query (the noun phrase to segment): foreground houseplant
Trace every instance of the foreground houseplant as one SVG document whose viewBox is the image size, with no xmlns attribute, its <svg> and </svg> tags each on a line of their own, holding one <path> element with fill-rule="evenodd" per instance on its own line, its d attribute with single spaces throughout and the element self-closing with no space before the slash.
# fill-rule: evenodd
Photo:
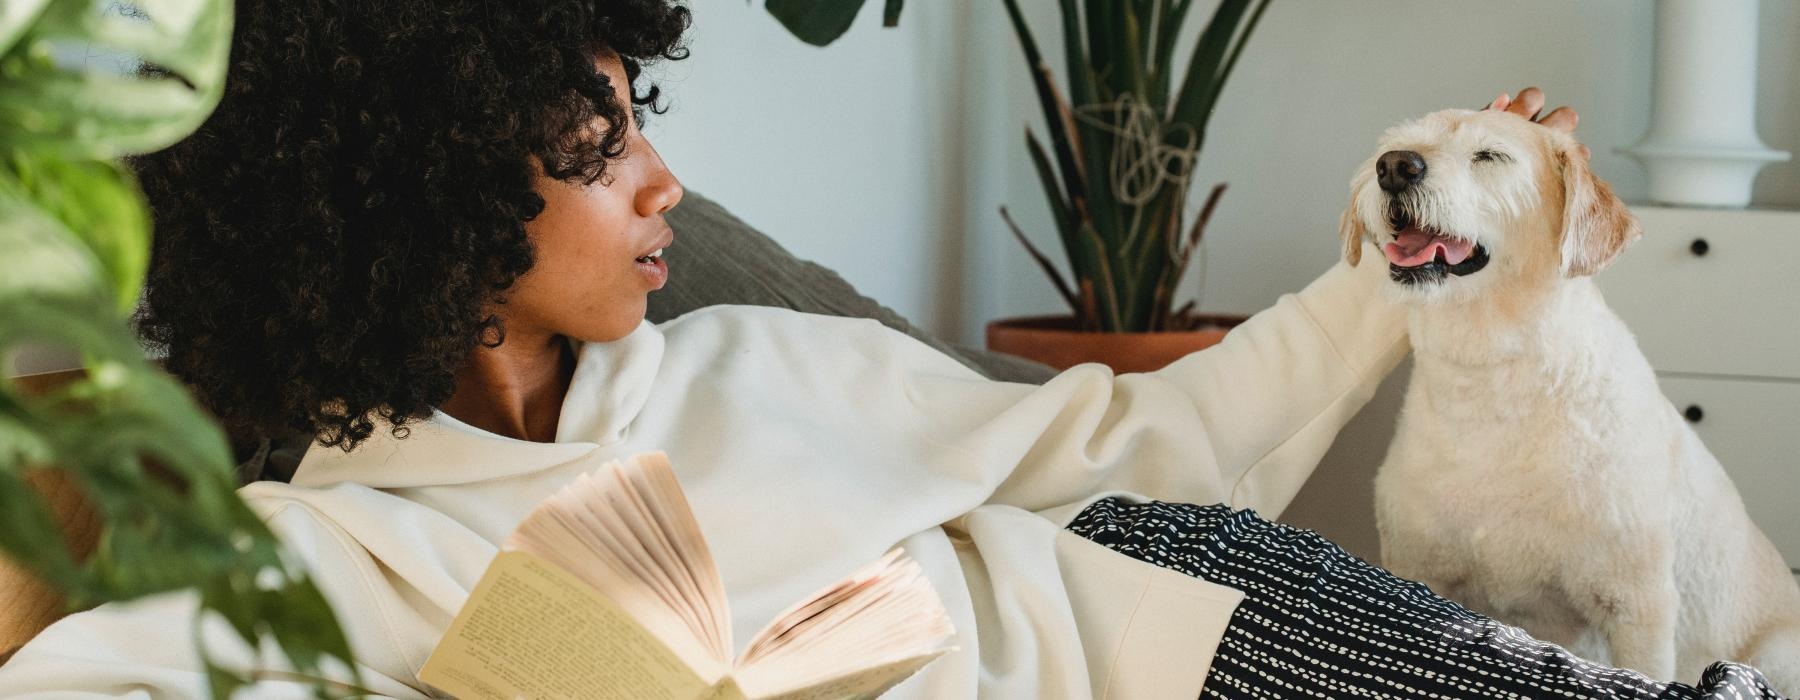
<svg viewBox="0 0 1800 700">
<path fill-rule="evenodd" d="M 317 678 L 330 662 L 353 668 L 347 644 L 323 596 L 282 552 L 262 520 L 238 498 L 229 449 L 220 431 L 179 384 L 146 361 L 125 319 L 136 305 L 149 251 L 149 219 L 142 197 L 118 158 L 162 148 L 186 136 L 206 118 L 223 93 L 232 18 L 231 0 L 139 0 L 129 5 L 78 0 L 11 0 L 0 7 L 0 252 L 0 359 L 28 346 L 63 348 L 83 357 L 83 372 L 55 383 L 0 379 L 0 555 L 0 573 L 29 571 L 76 609 L 163 592 L 194 590 L 204 617 L 221 620 L 248 645 L 272 640 L 295 671 Z M 199 649 L 217 698 L 260 678 L 291 674 L 219 667 L 209 649 Z M 72 501 L 91 509 L 95 537 L 86 543 L 64 540 Z M 144 72 L 81 58 L 98 50 L 158 68 Z M 314 687 L 321 695 L 355 689 L 319 681 Z"/>
<path fill-rule="evenodd" d="M 1001 209 L 1005 222 L 1048 276 L 1072 311 L 1071 316 L 998 321 L 989 326 L 989 347 L 1066 367 L 1077 362 L 1101 361 L 1120 371 L 1148 371 L 1215 342 L 1240 319 L 1196 315 L 1193 302 L 1175 308 L 1174 288 L 1189 265 L 1225 186 L 1217 184 L 1189 223 L 1187 215 L 1191 178 L 1204 142 L 1206 125 L 1230 74 L 1267 5 L 1267 0 L 1222 0 L 1201 33 L 1178 84 L 1174 49 L 1192 0 L 1061 0 L 1063 39 L 1066 55 L 1067 99 L 1059 89 L 1015 0 L 1004 0 L 1046 120 L 1049 148 L 1028 127 L 1025 140 L 1073 275 L 1067 280 Z"/>
</svg>

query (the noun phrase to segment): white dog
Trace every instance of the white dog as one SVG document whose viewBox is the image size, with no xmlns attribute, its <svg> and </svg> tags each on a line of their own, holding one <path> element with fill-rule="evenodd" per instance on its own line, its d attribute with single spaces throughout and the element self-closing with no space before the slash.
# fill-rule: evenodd
<svg viewBox="0 0 1800 700">
<path fill-rule="evenodd" d="M 1384 566 L 1450 598 L 1595 660 L 1634 669 L 1658 679 L 1696 681 L 1703 666 L 1715 660 L 1743 661 L 1762 669 L 1780 692 L 1800 693 L 1800 591 L 1776 549 L 1750 521 L 1729 478 L 1659 390 L 1651 368 L 1590 279 L 1641 233 L 1638 224 L 1606 184 L 1594 178 L 1573 137 L 1505 112 L 1450 110 L 1394 127 L 1352 182 L 1353 197 L 1342 223 L 1346 258 L 1356 264 L 1366 238 L 1385 251 L 1396 293 L 1408 302 L 1415 366 L 1395 438 L 1375 484 Z"/>
</svg>

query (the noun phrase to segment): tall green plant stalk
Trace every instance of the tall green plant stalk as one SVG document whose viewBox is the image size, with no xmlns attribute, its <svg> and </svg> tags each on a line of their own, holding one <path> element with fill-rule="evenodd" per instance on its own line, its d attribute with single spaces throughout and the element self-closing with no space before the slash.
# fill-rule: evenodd
<svg viewBox="0 0 1800 700">
<path fill-rule="evenodd" d="M 149 220 L 141 194 L 117 158 L 166 147 L 196 129 L 222 96 L 233 13 L 230 0 L 137 0 L 129 4 L 88 0 L 6 0 L 0 4 L 0 360 L 27 346 L 62 347 L 82 355 L 86 376 L 46 395 L 30 395 L 9 379 L 0 379 L 0 552 L 62 592 L 74 609 L 176 590 L 196 590 L 202 614 L 219 616 L 249 645 L 272 638 L 295 671 L 317 678 L 330 658 L 354 669 L 346 640 L 322 594 L 281 552 L 273 535 L 237 495 L 229 449 L 219 430 L 178 383 L 147 363 L 125 320 L 136 304 L 149 255 Z M 40 469 L 67 473 L 93 507 L 101 527 L 96 552 L 83 560 L 67 549 L 49 506 L 26 480 Z M 69 64 L 55 57 L 96 50 L 128 56 L 161 69 L 155 75 Z M 212 692 L 222 698 L 255 679 L 257 672 L 222 668 L 201 648 Z M 318 681 L 314 688 L 321 696 L 354 688 Z"/>
<path fill-rule="evenodd" d="M 1191 176 L 1203 146 L 1207 123 L 1244 46 L 1268 5 L 1268 0 L 1222 0 L 1201 32 L 1178 86 L 1173 52 L 1192 0 L 1059 0 L 1066 60 L 1067 98 L 1059 89 L 1016 0 L 1004 0 L 1045 117 L 1049 147 L 1028 127 L 1025 134 L 1026 148 L 1037 172 L 1074 280 L 1068 281 L 1001 208 L 1008 226 L 1052 281 L 1084 329 L 1114 332 L 1177 330 L 1195 325 L 1191 304 L 1173 310 L 1174 287 L 1190 263 L 1225 186 L 1217 185 L 1184 230 Z"/>
</svg>

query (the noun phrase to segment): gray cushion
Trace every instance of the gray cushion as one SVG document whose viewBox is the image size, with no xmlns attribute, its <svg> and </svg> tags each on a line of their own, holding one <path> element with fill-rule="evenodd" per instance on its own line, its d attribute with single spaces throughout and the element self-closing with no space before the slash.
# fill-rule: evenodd
<svg viewBox="0 0 1800 700">
<path fill-rule="evenodd" d="M 871 318 L 911 336 L 947 354 L 988 377 L 1006 381 L 1041 383 L 1056 373 L 1050 367 L 1013 356 L 953 345 L 922 331 L 895 312 L 862 295 L 836 273 L 816 263 L 796 258 L 780 245 L 704 197 L 689 191 L 667 218 L 676 235 L 676 243 L 664 252 L 672 271 L 668 285 L 648 296 L 648 319 L 659 323 L 700 307 L 721 304 L 741 304 L 783 307 L 816 314 Z"/>
</svg>

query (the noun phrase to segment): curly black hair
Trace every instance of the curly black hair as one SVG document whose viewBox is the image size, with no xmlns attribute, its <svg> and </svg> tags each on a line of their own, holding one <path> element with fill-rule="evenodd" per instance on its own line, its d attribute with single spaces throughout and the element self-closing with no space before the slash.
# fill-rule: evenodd
<svg viewBox="0 0 1800 700">
<path fill-rule="evenodd" d="M 186 382 L 238 440 L 303 430 L 325 444 L 351 450 L 385 419 L 398 434 L 452 395 L 455 372 L 478 344 L 497 345 L 504 331 L 485 309 L 534 264 L 524 225 L 545 207 L 532 188 L 534 158 L 551 178 L 594 184 L 624 151 L 626 120 L 658 105 L 655 86 L 635 86 L 645 63 L 683 57 L 689 10 L 664 0 L 239 0 L 224 97 L 195 134 L 166 150 L 130 159 L 151 207 L 156 234 L 139 327 L 147 342 L 167 350 L 166 368 Z M 632 85 L 613 85 L 594 65 L 604 55 L 618 55 Z"/>
</svg>

